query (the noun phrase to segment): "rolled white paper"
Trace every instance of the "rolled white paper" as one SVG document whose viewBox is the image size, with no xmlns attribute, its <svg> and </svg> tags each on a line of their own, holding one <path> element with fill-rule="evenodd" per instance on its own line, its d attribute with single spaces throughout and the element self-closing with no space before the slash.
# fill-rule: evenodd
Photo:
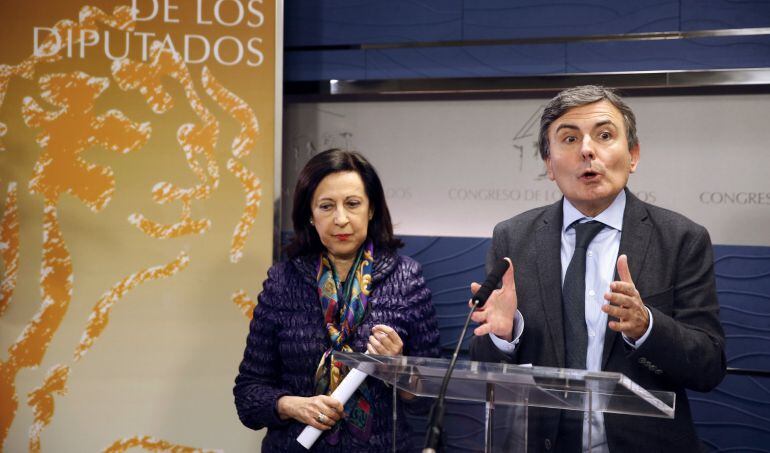
<svg viewBox="0 0 770 453">
<path fill-rule="evenodd" d="M 330 396 L 344 405 L 363 382 L 367 376 L 367 374 L 357 369 L 351 369 L 349 372 Z M 315 442 L 320 436 L 322 431 L 312 426 L 307 425 L 296 440 L 306 449 L 310 449 Z"/>
</svg>

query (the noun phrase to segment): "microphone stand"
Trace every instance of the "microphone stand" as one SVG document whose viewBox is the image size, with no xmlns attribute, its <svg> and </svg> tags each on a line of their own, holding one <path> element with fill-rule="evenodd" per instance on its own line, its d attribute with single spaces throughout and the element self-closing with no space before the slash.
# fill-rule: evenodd
<svg viewBox="0 0 770 453">
<path fill-rule="evenodd" d="M 437 453 L 441 440 L 441 436 L 443 429 L 443 419 L 445 408 L 444 403 L 448 385 L 450 378 L 456 363 L 459 352 L 473 313 L 479 304 L 478 300 L 474 299 L 458 340 L 449 365 L 441 385 L 438 398 L 431 410 L 425 445 L 421 453 Z"/>
</svg>

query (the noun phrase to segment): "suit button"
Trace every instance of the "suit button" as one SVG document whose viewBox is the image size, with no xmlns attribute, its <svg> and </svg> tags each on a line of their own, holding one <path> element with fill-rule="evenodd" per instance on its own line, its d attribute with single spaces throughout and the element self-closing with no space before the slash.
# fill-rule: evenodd
<svg viewBox="0 0 770 453">
<path fill-rule="evenodd" d="M 647 359 L 643 357 L 638 359 L 638 363 L 643 364 L 643 365 L 647 363 Z"/>
<path fill-rule="evenodd" d="M 649 368 L 652 372 L 653 371 L 657 370 L 657 367 L 653 364 L 649 364 Z"/>
<path fill-rule="evenodd" d="M 654 372 L 656 375 L 660 375 L 663 374 L 663 371 L 659 369 Z"/>
<path fill-rule="evenodd" d="M 546 450 L 550 450 L 551 448 L 551 443 L 550 439 L 546 439 L 544 445 L 545 443 L 545 448 Z"/>
</svg>

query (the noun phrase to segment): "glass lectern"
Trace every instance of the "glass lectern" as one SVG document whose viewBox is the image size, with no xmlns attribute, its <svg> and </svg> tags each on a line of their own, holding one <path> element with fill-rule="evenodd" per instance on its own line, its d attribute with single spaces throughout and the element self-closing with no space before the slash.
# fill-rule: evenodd
<svg viewBox="0 0 770 453">
<path fill-rule="evenodd" d="M 478 446 L 478 451 L 526 451 L 528 426 L 530 422 L 530 408 L 544 408 L 579 411 L 589 414 L 596 412 L 624 414 L 645 417 L 674 418 L 675 396 L 674 392 L 647 391 L 621 373 L 603 372 L 468 361 L 458 361 L 447 390 L 446 399 L 485 404 L 484 437 L 483 444 Z M 422 397 L 436 398 L 449 363 L 449 359 L 436 359 L 404 356 L 392 357 L 352 353 L 335 353 L 335 358 L 351 368 L 355 368 L 392 386 L 395 400 L 396 391 L 400 389 Z M 507 418 L 510 424 L 503 439 L 493 425 L 495 407 L 512 407 L 512 416 Z"/>
</svg>

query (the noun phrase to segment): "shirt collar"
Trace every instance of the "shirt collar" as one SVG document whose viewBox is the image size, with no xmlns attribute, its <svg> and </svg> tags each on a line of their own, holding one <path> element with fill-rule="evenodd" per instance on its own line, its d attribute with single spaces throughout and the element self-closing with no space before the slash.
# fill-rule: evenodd
<svg viewBox="0 0 770 453">
<path fill-rule="evenodd" d="M 595 220 L 619 231 L 622 231 L 623 216 L 626 203 L 626 197 L 625 190 L 621 190 L 620 192 L 609 206 L 597 216 L 592 218 L 584 215 L 565 197 L 563 204 L 563 219 L 562 232 L 566 231 L 566 229 L 576 221 L 582 219 Z"/>
</svg>

